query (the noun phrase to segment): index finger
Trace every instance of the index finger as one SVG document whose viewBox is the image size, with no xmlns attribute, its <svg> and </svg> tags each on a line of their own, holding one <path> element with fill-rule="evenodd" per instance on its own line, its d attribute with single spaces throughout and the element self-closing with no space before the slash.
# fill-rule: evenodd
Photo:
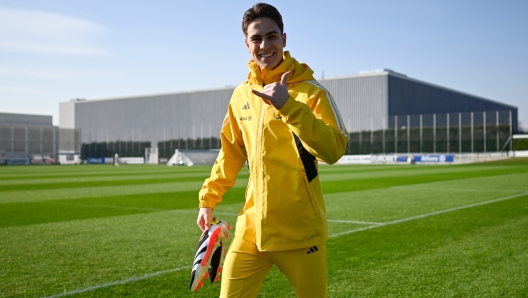
<svg viewBox="0 0 528 298">
<path fill-rule="evenodd" d="M 281 80 L 281 85 L 286 86 L 287 86 L 287 83 L 289 75 L 292 74 L 292 71 L 287 71 L 289 72 L 286 72 L 282 75 Z"/>
</svg>

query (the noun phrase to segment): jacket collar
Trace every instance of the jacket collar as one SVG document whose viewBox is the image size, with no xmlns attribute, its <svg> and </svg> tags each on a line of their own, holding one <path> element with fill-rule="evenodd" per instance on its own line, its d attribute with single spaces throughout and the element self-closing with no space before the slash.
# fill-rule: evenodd
<svg viewBox="0 0 528 298">
<path fill-rule="evenodd" d="M 250 71 L 248 75 L 248 80 L 253 83 L 261 86 L 280 81 L 282 74 L 288 71 L 292 71 L 293 73 L 288 79 L 288 83 L 291 84 L 303 81 L 314 80 L 313 76 L 313 72 L 308 65 L 299 62 L 290 55 L 289 51 L 283 51 L 283 61 L 278 66 L 273 69 L 267 69 L 261 70 L 257 64 L 252 60 L 247 64 Z"/>
</svg>

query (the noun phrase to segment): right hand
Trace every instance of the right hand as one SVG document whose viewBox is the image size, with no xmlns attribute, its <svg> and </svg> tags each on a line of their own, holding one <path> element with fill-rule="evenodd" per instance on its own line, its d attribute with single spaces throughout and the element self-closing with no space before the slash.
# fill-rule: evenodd
<svg viewBox="0 0 528 298">
<path fill-rule="evenodd" d="M 200 208 L 198 215 L 197 221 L 197 225 L 199 226 L 202 231 L 202 232 L 210 229 L 212 217 L 212 208 L 204 207 L 205 208 Z"/>
<path fill-rule="evenodd" d="M 287 83 L 288 77 L 293 72 L 291 71 L 284 73 L 281 77 L 281 83 L 274 83 L 266 85 L 261 92 L 253 89 L 252 93 L 262 98 L 266 104 L 272 104 L 279 111 L 289 98 L 288 87 Z"/>
</svg>

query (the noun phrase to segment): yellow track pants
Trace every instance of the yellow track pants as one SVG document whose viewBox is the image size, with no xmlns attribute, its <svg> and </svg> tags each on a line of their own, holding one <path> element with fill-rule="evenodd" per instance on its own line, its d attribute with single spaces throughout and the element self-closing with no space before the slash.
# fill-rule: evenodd
<svg viewBox="0 0 528 298">
<path fill-rule="evenodd" d="M 235 237 L 232 242 L 226 256 L 221 277 L 221 298 L 247 298 L 256 297 L 267 274 L 274 263 L 279 269 L 288 279 L 297 297 L 324 298 L 328 297 L 326 276 L 327 274 L 327 263 L 326 244 L 301 249 L 280 251 L 259 251 L 254 243 L 249 242 L 239 237 Z"/>
</svg>

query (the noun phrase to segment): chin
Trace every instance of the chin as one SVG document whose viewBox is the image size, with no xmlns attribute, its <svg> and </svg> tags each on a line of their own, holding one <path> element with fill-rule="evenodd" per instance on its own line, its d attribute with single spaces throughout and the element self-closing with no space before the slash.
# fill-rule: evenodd
<svg viewBox="0 0 528 298">
<path fill-rule="evenodd" d="M 272 69 L 279 65 L 280 63 L 280 61 L 279 61 L 275 63 L 259 63 L 260 68 L 263 69 Z"/>
</svg>

